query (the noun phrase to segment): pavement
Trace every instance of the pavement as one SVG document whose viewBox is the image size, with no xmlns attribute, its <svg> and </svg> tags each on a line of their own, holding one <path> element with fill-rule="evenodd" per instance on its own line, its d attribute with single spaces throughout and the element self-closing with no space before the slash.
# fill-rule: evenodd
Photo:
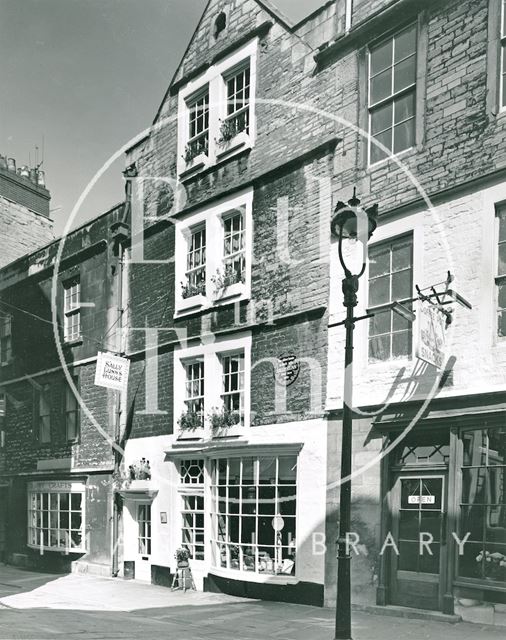
<svg viewBox="0 0 506 640">
<path fill-rule="evenodd" d="M 158 640 L 256 640 L 268 638 L 274 640 L 333 640 L 334 610 L 306 606 L 249 600 L 218 594 L 195 592 L 182 592 L 133 581 L 73 574 L 64 576 L 32 572 L 0 564 L 0 640 L 133 640 L 141 639 Z M 386 616 L 353 611 L 353 640 L 360 640 L 441 640 L 460 640 L 505 639 L 505 629 L 486 626 Z"/>
</svg>

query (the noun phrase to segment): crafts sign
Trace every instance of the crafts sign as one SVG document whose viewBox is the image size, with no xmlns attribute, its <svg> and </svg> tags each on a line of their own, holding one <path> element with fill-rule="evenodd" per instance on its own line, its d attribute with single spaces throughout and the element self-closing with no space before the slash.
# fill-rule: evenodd
<svg viewBox="0 0 506 640">
<path fill-rule="evenodd" d="M 98 354 L 96 371 L 95 376 L 95 385 L 117 390 L 125 390 L 127 386 L 130 363 L 128 359 L 112 355 L 108 353 L 100 352 Z"/>
<path fill-rule="evenodd" d="M 445 331 L 445 316 L 435 306 L 421 302 L 419 306 L 418 318 L 419 322 L 419 336 L 417 352 L 417 357 L 422 360 L 438 368 L 442 368 L 444 363 Z"/>
<path fill-rule="evenodd" d="M 275 376 L 277 383 L 281 385 L 289 386 L 297 380 L 300 370 L 300 364 L 297 358 L 293 353 L 278 355 Z"/>
</svg>

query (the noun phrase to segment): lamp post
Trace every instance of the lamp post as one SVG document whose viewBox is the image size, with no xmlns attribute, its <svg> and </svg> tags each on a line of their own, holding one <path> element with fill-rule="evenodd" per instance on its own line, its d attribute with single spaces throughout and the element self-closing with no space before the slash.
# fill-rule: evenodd
<svg viewBox="0 0 506 640">
<path fill-rule="evenodd" d="M 353 197 L 346 203 L 338 202 L 331 222 L 331 232 L 338 240 L 339 259 L 345 275 L 342 284 L 342 289 L 346 311 L 346 318 L 343 323 L 346 330 L 345 355 L 344 394 L 342 428 L 341 472 L 339 520 L 337 592 L 335 628 L 335 640 L 351 640 L 351 556 L 348 549 L 347 536 L 350 531 L 351 521 L 351 481 L 350 477 L 352 470 L 352 390 L 353 334 L 356 321 L 370 317 L 354 318 L 354 309 L 358 304 L 357 295 L 359 284 L 359 279 L 365 271 L 367 258 L 367 242 L 371 237 L 377 225 L 376 219 L 378 206 L 375 205 L 365 210 L 360 207 L 360 202 L 354 189 Z M 362 244 L 362 265 L 358 274 L 353 274 L 346 264 L 343 256 L 342 245 L 343 239 L 358 239 Z"/>
</svg>

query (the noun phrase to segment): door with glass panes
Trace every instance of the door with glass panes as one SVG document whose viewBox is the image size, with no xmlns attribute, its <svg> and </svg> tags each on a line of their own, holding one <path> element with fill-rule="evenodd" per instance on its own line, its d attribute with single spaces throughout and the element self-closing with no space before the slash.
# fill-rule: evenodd
<svg viewBox="0 0 506 640">
<path fill-rule="evenodd" d="M 137 557 L 135 565 L 135 578 L 142 581 L 151 582 L 151 549 L 152 545 L 151 530 L 152 526 L 151 519 L 151 503 L 142 503 L 137 505 L 138 542 Z"/>
<path fill-rule="evenodd" d="M 440 610 L 442 597 L 441 578 L 446 556 L 445 531 L 446 505 L 446 475 L 429 473 L 399 474 L 395 479 L 392 494 L 392 536 L 398 549 L 391 547 L 391 568 L 390 603 L 398 605 L 433 610 Z"/>
</svg>

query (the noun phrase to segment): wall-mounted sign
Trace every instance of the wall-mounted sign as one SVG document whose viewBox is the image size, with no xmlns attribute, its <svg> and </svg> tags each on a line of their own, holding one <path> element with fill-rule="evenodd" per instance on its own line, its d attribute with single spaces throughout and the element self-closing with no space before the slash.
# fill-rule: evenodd
<svg viewBox="0 0 506 640">
<path fill-rule="evenodd" d="M 408 504 L 428 504 L 432 505 L 435 504 L 435 496 L 431 495 L 410 495 L 412 496 L 408 496 Z"/>
<path fill-rule="evenodd" d="M 160 512 L 160 520 L 161 524 L 167 524 L 167 512 Z"/>
<path fill-rule="evenodd" d="M 277 365 L 275 373 L 275 377 L 278 384 L 288 386 L 294 383 L 298 378 L 300 370 L 300 365 L 299 361 L 295 355 L 291 353 L 281 354 L 277 359 Z"/>
<path fill-rule="evenodd" d="M 446 322 L 446 318 L 437 307 L 425 302 L 420 302 L 417 316 L 419 324 L 419 333 L 417 351 L 417 357 L 422 360 L 438 368 L 442 368 L 444 364 L 445 330 Z"/>
<path fill-rule="evenodd" d="M 130 360 L 104 352 L 98 352 L 97 363 L 95 377 L 95 385 L 117 390 L 121 391 L 127 388 Z"/>
</svg>

